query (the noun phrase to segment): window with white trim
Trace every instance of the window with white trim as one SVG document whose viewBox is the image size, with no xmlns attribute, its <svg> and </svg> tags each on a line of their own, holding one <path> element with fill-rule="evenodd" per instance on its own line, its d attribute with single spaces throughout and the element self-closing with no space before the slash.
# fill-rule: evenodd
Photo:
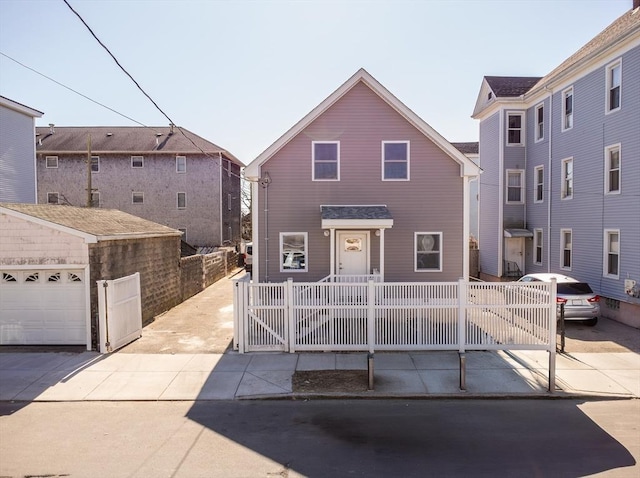
<svg viewBox="0 0 640 478">
<path fill-rule="evenodd" d="M 414 236 L 415 261 L 414 268 L 415 272 L 442 272 L 442 232 L 416 232 Z"/>
<path fill-rule="evenodd" d="M 100 157 L 98 156 L 91 156 L 91 172 L 94 173 L 98 173 L 100 170 Z"/>
<path fill-rule="evenodd" d="M 409 175 L 410 141 L 382 141 L 382 180 L 409 180 Z"/>
<path fill-rule="evenodd" d="M 307 259 L 307 254 L 308 234 L 305 232 L 281 232 L 279 236 L 280 255 L 281 259 L 280 264 L 280 272 L 307 272 L 308 268 Z"/>
<path fill-rule="evenodd" d="M 176 156 L 176 172 L 179 173 L 186 173 L 186 166 L 187 168 L 186 161 L 186 156 Z"/>
<path fill-rule="evenodd" d="M 538 142 L 544 140 L 544 104 L 538 104 L 535 109 L 535 141 Z"/>
<path fill-rule="evenodd" d="M 185 209 L 187 200 L 186 199 L 186 192 L 178 192 L 177 195 L 177 208 L 180 209 Z"/>
<path fill-rule="evenodd" d="M 572 229 L 561 229 L 560 234 L 561 252 L 560 265 L 561 269 L 567 270 L 571 270 L 572 264 Z"/>
<path fill-rule="evenodd" d="M 543 261 L 543 230 L 539 228 L 535 229 L 534 230 L 534 264 L 541 265 Z"/>
<path fill-rule="evenodd" d="M 619 110 L 621 106 L 621 60 L 619 60 L 607 66 L 606 71 L 606 114 Z"/>
<path fill-rule="evenodd" d="M 59 204 L 59 193 L 57 192 L 48 192 L 47 195 L 47 204 Z"/>
<path fill-rule="evenodd" d="M 573 179 L 573 158 L 567 158 L 562 161 L 561 166 L 561 179 L 562 183 L 561 188 L 561 199 L 571 199 L 573 196 L 573 190 L 574 186 Z"/>
<path fill-rule="evenodd" d="M 604 249 L 603 268 L 604 276 L 614 278 L 619 278 L 620 252 L 620 230 L 604 229 Z"/>
<path fill-rule="evenodd" d="M 143 204 L 144 202 L 144 193 L 142 192 L 132 192 L 132 204 Z"/>
<path fill-rule="evenodd" d="M 339 145 L 339 141 L 323 142 L 319 142 L 313 141 L 312 146 L 313 180 L 340 180 L 340 169 L 339 164 L 340 160 Z"/>
<path fill-rule="evenodd" d="M 131 167 L 134 168 L 143 168 L 144 166 L 144 157 L 142 156 L 131 156 Z"/>
<path fill-rule="evenodd" d="M 562 131 L 570 130 L 573 126 L 574 99 L 573 91 L 573 87 L 570 87 L 562 92 Z"/>
<path fill-rule="evenodd" d="M 100 207 L 100 192 L 96 191 L 93 191 L 91 194 L 91 207 Z"/>
<path fill-rule="evenodd" d="M 46 168 L 58 168 L 58 156 L 46 156 Z"/>
<path fill-rule="evenodd" d="M 619 194 L 621 190 L 620 178 L 621 166 L 621 147 L 620 143 L 615 145 L 612 145 L 605 148 L 605 194 Z"/>
<path fill-rule="evenodd" d="M 518 170 L 508 169 L 506 172 L 507 179 L 506 192 L 506 204 L 520 204 L 524 203 L 524 170 Z"/>
<path fill-rule="evenodd" d="M 544 200 L 544 166 L 541 165 L 534 168 L 534 174 L 535 186 L 534 195 L 534 203 L 542 203 Z"/>
<path fill-rule="evenodd" d="M 524 113 L 514 113 L 512 112 L 507 114 L 507 145 L 515 146 L 519 146 L 524 144 L 523 126 L 524 126 Z"/>
</svg>

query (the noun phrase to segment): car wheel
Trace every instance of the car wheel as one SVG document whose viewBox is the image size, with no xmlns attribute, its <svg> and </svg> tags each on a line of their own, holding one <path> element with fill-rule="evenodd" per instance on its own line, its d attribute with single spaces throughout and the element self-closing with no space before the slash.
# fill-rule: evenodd
<svg viewBox="0 0 640 478">
<path fill-rule="evenodd" d="M 596 325 L 598 321 L 598 317 L 590 319 L 584 321 L 585 325 L 590 326 L 592 327 Z"/>
</svg>

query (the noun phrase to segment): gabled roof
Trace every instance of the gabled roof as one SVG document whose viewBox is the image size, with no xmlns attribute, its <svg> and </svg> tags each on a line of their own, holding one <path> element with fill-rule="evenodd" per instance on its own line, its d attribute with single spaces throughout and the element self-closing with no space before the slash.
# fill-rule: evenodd
<svg viewBox="0 0 640 478">
<path fill-rule="evenodd" d="M 460 164 L 461 170 L 461 175 L 468 175 L 475 176 L 479 174 L 479 168 L 454 147 L 429 125 L 412 111 L 392 94 L 365 70 L 361 68 L 350 78 L 327 98 L 297 123 L 246 167 L 245 172 L 245 177 L 257 179 L 260 175 L 260 167 L 316 119 L 326 111 L 356 85 L 362 83 L 369 88 L 410 123 L 454 160 Z"/>
<path fill-rule="evenodd" d="M 25 219 L 34 219 L 38 222 L 45 221 L 61 227 L 60 229 L 72 233 L 76 231 L 86 238 L 92 236 L 97 240 L 127 239 L 131 238 L 169 236 L 180 236 L 181 232 L 171 228 L 118 210 L 97 208 L 85 208 L 62 205 L 36 204 L 0 203 L 0 213 L 10 214 Z"/>
<path fill-rule="evenodd" d="M 479 142 L 454 142 L 450 143 L 455 147 L 461 152 L 466 155 L 469 154 L 479 154 Z"/>
<path fill-rule="evenodd" d="M 216 156 L 221 155 L 239 165 L 244 165 L 230 153 L 219 146 L 183 128 L 166 126 L 140 127 L 107 126 L 91 127 L 68 127 L 52 126 L 52 127 L 36 127 L 36 146 L 37 152 L 50 153 L 86 153 L 88 136 L 91 135 L 91 148 L 94 153 L 143 153 L 186 154 L 208 154 Z"/>
<path fill-rule="evenodd" d="M 18 112 L 25 114 L 34 118 L 41 117 L 44 113 L 5 97 L 0 95 L 0 105 Z"/>
</svg>

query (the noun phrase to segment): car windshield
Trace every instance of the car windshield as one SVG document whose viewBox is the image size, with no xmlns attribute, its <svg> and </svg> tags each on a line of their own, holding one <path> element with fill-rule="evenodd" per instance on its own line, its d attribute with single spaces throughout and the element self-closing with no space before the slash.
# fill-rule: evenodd
<svg viewBox="0 0 640 478">
<path fill-rule="evenodd" d="M 568 295 L 594 294 L 588 283 L 581 283 L 578 282 L 574 283 L 557 283 L 557 294 Z"/>
</svg>

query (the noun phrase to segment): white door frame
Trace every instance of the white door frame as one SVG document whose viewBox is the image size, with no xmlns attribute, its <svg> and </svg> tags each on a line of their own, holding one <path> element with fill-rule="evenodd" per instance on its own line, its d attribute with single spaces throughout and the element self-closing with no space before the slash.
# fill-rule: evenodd
<svg viewBox="0 0 640 478">
<path fill-rule="evenodd" d="M 340 262 L 341 254 L 343 253 L 341 237 L 353 234 L 365 235 L 366 240 L 365 249 L 364 254 L 365 252 L 366 262 L 365 269 L 361 274 L 365 275 L 370 273 L 370 253 L 371 249 L 370 230 L 338 230 L 336 236 L 336 240 L 333 245 L 334 249 L 335 265 L 336 274 L 341 274 Z"/>
</svg>

